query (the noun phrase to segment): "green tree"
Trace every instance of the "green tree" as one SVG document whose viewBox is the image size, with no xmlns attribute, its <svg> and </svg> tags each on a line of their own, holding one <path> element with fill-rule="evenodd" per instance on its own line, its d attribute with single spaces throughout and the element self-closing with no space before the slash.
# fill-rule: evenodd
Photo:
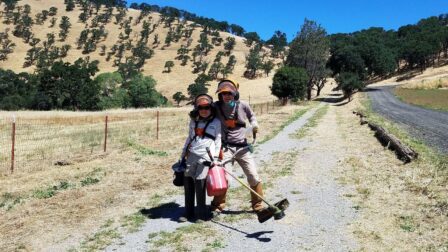
<svg viewBox="0 0 448 252">
<path fill-rule="evenodd" d="M 126 108 L 131 106 L 130 98 L 127 90 L 122 87 L 124 81 L 120 73 L 116 72 L 111 73 L 103 73 L 98 75 L 95 80 L 100 87 L 100 99 L 98 105 L 100 109 L 122 108 Z"/>
<path fill-rule="evenodd" d="M 362 82 L 359 77 L 356 73 L 346 72 L 342 72 L 336 79 L 337 84 L 338 82 L 338 88 L 342 90 L 344 94 L 345 97 L 349 99 L 351 102 L 351 98 L 354 92 L 358 90 L 360 90 L 365 87 L 364 86 L 363 82 Z"/>
<path fill-rule="evenodd" d="M 261 42 L 261 40 L 258 34 L 259 33 L 253 32 L 249 32 L 244 34 L 245 42 L 245 43 L 248 47 L 252 46 L 253 43 L 255 43 L 257 44 Z"/>
<path fill-rule="evenodd" d="M 307 88 L 308 78 L 306 71 L 302 68 L 299 68 L 286 66 L 279 69 L 275 74 L 273 78 L 273 84 L 271 87 L 271 92 L 272 94 L 285 102 L 289 99 L 297 100 L 299 99 L 303 99 L 305 96 Z"/>
<path fill-rule="evenodd" d="M 272 49 L 271 54 L 273 57 L 278 57 L 287 45 L 287 39 L 286 34 L 282 32 L 277 30 L 274 34 L 270 39 L 266 41 L 266 44 L 268 44 L 272 45 Z"/>
<path fill-rule="evenodd" d="M 59 27 L 61 29 L 59 33 L 59 38 L 62 40 L 60 41 L 65 41 L 66 38 L 68 33 L 71 26 L 71 24 L 68 17 L 66 16 L 62 16 L 61 21 Z"/>
<path fill-rule="evenodd" d="M 262 65 L 262 61 L 260 53 L 261 51 L 261 45 L 257 45 L 249 51 L 249 55 L 246 56 L 246 66 L 245 64 L 246 70 L 245 77 L 251 79 L 255 78 L 256 74 L 256 72 Z"/>
<path fill-rule="evenodd" d="M 66 5 L 66 11 L 68 12 L 72 11 L 75 7 L 75 5 L 74 0 L 67 0 L 65 1 Z"/>
<path fill-rule="evenodd" d="M 39 81 L 38 82 L 37 91 L 34 108 L 42 110 L 60 109 L 81 110 L 94 110 L 98 109 L 98 105 L 100 88 L 97 82 L 93 81 L 91 78 L 98 70 L 98 61 L 89 62 L 89 60 L 79 59 L 73 63 L 75 64 L 65 63 L 60 61 L 55 63 L 49 68 L 41 70 L 38 77 Z"/>
<path fill-rule="evenodd" d="M 305 19 L 300 31 L 291 43 L 289 53 L 286 60 L 286 65 L 288 66 L 304 68 L 308 74 L 309 80 L 307 86 L 307 99 L 310 100 L 313 86 L 321 82 L 321 80 L 327 77 L 326 65 L 329 55 L 329 41 L 325 29 L 313 21 Z"/>
<path fill-rule="evenodd" d="M 144 107 L 152 107 L 159 106 L 167 104 L 167 98 L 162 95 L 155 90 L 156 82 L 151 76 L 144 76 L 140 74 L 135 76 L 131 80 L 129 84 L 129 94 L 132 106 L 137 108 Z"/>
<path fill-rule="evenodd" d="M 261 67 L 264 71 L 267 77 L 268 75 L 269 77 L 269 74 L 272 70 L 274 67 L 274 62 L 272 60 L 268 60 L 265 62 L 263 62 Z"/>
<path fill-rule="evenodd" d="M 174 62 L 172 61 L 166 61 L 165 64 L 164 68 L 165 68 L 167 69 L 163 71 L 169 73 L 171 72 L 171 68 L 174 67 Z"/>
<path fill-rule="evenodd" d="M 233 50 L 236 43 L 235 40 L 236 39 L 232 37 L 228 37 L 227 36 L 226 41 L 224 44 L 224 48 L 226 52 L 227 57 L 228 56 L 230 55 L 232 50 Z"/>
<path fill-rule="evenodd" d="M 177 92 L 171 97 L 176 101 L 178 108 L 179 106 L 181 101 L 182 102 L 183 100 L 187 100 L 187 98 L 183 93 L 178 91 L 179 92 Z"/>
</svg>

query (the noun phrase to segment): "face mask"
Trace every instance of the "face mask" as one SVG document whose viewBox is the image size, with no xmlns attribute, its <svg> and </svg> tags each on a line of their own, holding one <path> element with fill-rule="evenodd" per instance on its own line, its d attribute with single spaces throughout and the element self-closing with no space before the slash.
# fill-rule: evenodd
<svg viewBox="0 0 448 252">
<path fill-rule="evenodd" d="M 232 100 L 226 103 L 225 104 L 230 107 L 234 107 L 235 106 L 235 102 L 236 101 Z"/>
</svg>

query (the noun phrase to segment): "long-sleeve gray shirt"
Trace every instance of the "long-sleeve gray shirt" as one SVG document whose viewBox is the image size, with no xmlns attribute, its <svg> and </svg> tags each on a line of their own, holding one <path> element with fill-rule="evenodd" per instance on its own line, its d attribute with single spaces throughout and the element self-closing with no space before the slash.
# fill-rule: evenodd
<svg viewBox="0 0 448 252">
<path fill-rule="evenodd" d="M 217 111 L 217 115 L 221 122 L 222 132 L 222 136 L 223 142 L 230 143 L 240 144 L 245 142 L 245 138 L 246 128 L 237 125 L 234 129 L 228 129 L 225 124 L 225 120 L 231 118 L 235 115 L 237 106 L 238 108 L 237 119 L 238 123 L 245 123 L 248 121 L 252 127 L 258 127 L 258 124 L 255 115 L 250 106 L 247 102 L 241 101 L 237 101 L 233 107 L 222 102 L 215 102 L 214 105 Z"/>
</svg>

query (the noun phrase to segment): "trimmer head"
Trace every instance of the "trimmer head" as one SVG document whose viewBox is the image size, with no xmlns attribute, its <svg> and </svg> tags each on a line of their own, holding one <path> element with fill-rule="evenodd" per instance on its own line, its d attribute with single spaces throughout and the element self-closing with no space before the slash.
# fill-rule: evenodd
<svg viewBox="0 0 448 252">
<path fill-rule="evenodd" d="M 276 220 L 282 219 L 285 215 L 284 211 L 289 205 L 289 201 L 286 199 L 284 199 L 267 208 L 265 208 L 257 213 L 258 220 L 261 224 L 262 223 L 268 220 L 272 217 Z"/>
</svg>

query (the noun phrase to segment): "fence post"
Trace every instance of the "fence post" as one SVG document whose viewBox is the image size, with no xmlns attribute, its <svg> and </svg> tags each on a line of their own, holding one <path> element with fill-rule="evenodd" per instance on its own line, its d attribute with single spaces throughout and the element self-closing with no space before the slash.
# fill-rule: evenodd
<svg viewBox="0 0 448 252">
<path fill-rule="evenodd" d="M 157 110 L 157 122 L 156 135 L 156 139 L 159 140 L 159 110 Z"/>
<path fill-rule="evenodd" d="M 12 141 L 11 154 L 11 173 L 15 172 L 14 171 L 15 153 L 15 146 L 16 128 L 16 119 L 14 114 L 13 113 L 12 120 L 12 132 L 11 137 Z"/>
<path fill-rule="evenodd" d="M 106 115 L 105 118 L 105 122 L 104 137 L 104 151 L 105 153 L 107 149 L 107 145 L 108 131 L 108 115 Z"/>
</svg>

